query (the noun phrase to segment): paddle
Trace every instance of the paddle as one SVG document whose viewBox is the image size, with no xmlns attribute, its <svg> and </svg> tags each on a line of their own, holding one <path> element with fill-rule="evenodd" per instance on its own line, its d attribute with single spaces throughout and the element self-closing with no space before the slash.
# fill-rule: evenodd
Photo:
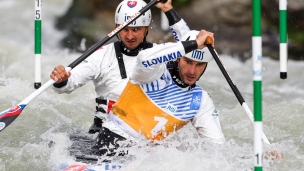
<svg viewBox="0 0 304 171">
<path fill-rule="evenodd" d="M 254 117 L 252 113 L 242 96 L 237 87 L 233 82 L 230 76 L 221 62 L 217 54 L 211 44 L 213 43 L 213 39 L 211 37 L 207 37 L 206 41 L 205 43 L 212 55 L 217 64 L 222 72 L 228 83 L 233 91 L 239 102 L 252 122 L 253 124 L 254 122 Z M 270 145 L 270 143 L 263 131 L 263 133 L 262 134 L 264 142 Z"/>
<path fill-rule="evenodd" d="M 66 68 L 67 71 L 70 71 L 99 48 L 100 47 L 106 43 L 112 38 L 117 35 L 117 34 L 131 23 L 136 20 L 139 16 L 143 14 L 158 3 L 158 2 L 162 2 L 164 3 L 168 1 L 166 0 L 153 0 L 150 2 L 144 7 L 139 11 L 132 16 L 125 22 L 116 28 L 112 31 L 103 39 L 94 45 L 78 58 L 67 67 Z M 0 132 L 13 122 L 19 115 L 23 110 L 28 103 L 38 96 L 53 84 L 57 81 L 55 81 L 51 79 L 30 95 L 16 106 L 15 106 L 4 111 L 0 113 Z"/>
</svg>

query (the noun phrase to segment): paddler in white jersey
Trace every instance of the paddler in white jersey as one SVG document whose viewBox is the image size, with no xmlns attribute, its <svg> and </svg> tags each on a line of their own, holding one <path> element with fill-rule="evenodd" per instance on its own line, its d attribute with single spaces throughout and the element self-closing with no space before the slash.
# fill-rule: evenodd
<svg viewBox="0 0 304 171">
<path fill-rule="evenodd" d="M 123 61 L 123 67 L 119 67 L 122 66 L 118 59 L 114 43 L 102 47 L 76 67 L 70 72 L 66 72 L 62 65 L 55 67 L 50 76 L 53 80 L 58 79 L 53 88 L 57 93 L 69 93 L 92 80 L 95 86 L 95 90 L 98 98 L 96 100 L 97 104 L 95 121 L 96 121 L 97 128 L 91 132 L 99 131 L 101 124 L 99 117 L 103 119 L 104 125 L 99 135 L 98 147 L 105 147 L 105 149 L 99 151 L 98 154 L 108 154 L 114 149 L 106 148 L 112 145 L 116 149 L 118 146 L 117 141 L 121 140 L 132 139 L 134 138 L 116 125 L 108 118 L 108 114 L 112 106 L 118 99 L 129 80 L 129 76 L 132 74 L 136 61 L 138 53 L 142 50 L 151 47 L 150 43 L 146 41 L 146 37 L 151 19 L 151 14 L 148 10 L 145 15 L 140 17 L 128 27 L 120 32 L 119 35 L 118 47 L 121 52 Z M 171 4 L 171 0 L 164 4 L 159 2 L 156 6 L 162 10 L 166 15 L 169 21 L 170 29 L 173 33 L 178 42 L 182 36 L 190 30 L 184 20 L 179 17 L 175 12 Z M 141 0 L 137 0 L 135 6 L 127 3 L 130 1 L 122 1 L 117 7 L 115 15 L 115 23 L 118 25 L 125 21 L 125 14 L 131 16 L 142 8 L 146 3 Z M 106 135 L 105 139 L 101 139 L 102 135 Z M 220 126 L 216 123 L 216 127 Z M 212 114 L 217 116 L 217 113 Z"/>
<path fill-rule="evenodd" d="M 91 127 L 89 131 L 91 133 L 99 132 L 103 122 L 107 122 L 108 117 L 107 114 L 110 110 L 112 105 L 116 102 L 127 84 L 136 62 L 137 56 L 141 50 L 149 48 L 154 45 L 145 40 L 148 34 L 149 28 L 152 18 L 151 12 L 149 9 L 145 14 L 141 16 L 118 34 L 119 41 L 107 45 L 102 47 L 77 66 L 70 72 L 66 72 L 63 65 L 56 66 L 50 75 L 51 79 L 57 80 L 53 87 L 56 93 L 69 93 L 91 81 L 93 81 L 97 97 L 96 115 L 94 119 L 94 123 Z M 183 19 L 180 18 L 175 11 L 172 6 L 171 0 L 169 0 L 165 3 L 159 3 L 155 6 L 162 10 L 168 18 L 170 29 L 174 35 L 174 37 L 178 42 L 182 35 L 189 31 L 189 28 Z M 123 23 L 146 5 L 146 3 L 142 0 L 132 0 L 134 1 L 123 0 L 117 7 L 115 13 L 115 19 L 116 27 Z M 115 126 L 110 130 L 114 130 Z M 117 134 L 113 134 L 115 138 Z"/>
<path fill-rule="evenodd" d="M 145 14 L 141 16 L 118 34 L 119 41 L 107 45 L 102 47 L 85 60 L 80 65 L 76 67 L 70 72 L 65 72 L 64 66 L 60 65 L 53 70 L 50 76 L 51 79 L 58 79 L 53 88 L 58 93 L 70 93 L 90 81 L 94 83 L 97 96 L 96 100 L 97 104 L 96 109 L 96 115 L 94 119 L 94 123 L 90 128 L 89 133 L 94 133 L 100 131 L 102 120 L 106 118 L 106 114 L 110 111 L 112 104 L 116 102 L 127 83 L 136 61 L 137 56 L 139 51 L 154 46 L 150 42 L 146 41 L 146 37 L 148 34 L 149 28 L 152 18 L 151 12 L 149 9 Z M 172 6 L 171 0 L 169 0 L 165 3 L 158 3 L 156 6 L 162 10 L 166 15 L 168 19 L 170 27 L 177 41 L 183 34 L 190 30 L 185 21 L 178 16 Z M 117 6 L 115 14 L 115 20 L 116 26 L 118 26 L 126 21 L 130 17 L 147 5 L 143 0 L 136 0 L 132 1 L 124 0 Z"/>
<path fill-rule="evenodd" d="M 225 138 L 220 127 L 219 117 L 211 98 L 196 82 L 203 74 L 212 56 L 209 51 L 205 46 L 205 42 L 207 35 L 213 39 L 213 33 L 203 30 L 201 31 L 190 31 L 183 36 L 180 42 L 155 45 L 152 48 L 141 51 L 137 58 L 136 65 L 125 88 L 117 102 L 113 105 L 108 117 L 109 119 L 103 123 L 103 127 L 98 136 L 96 142 L 96 154 L 103 155 L 111 155 L 115 154 L 114 148 L 109 148 L 111 144 L 118 148 L 119 146 L 117 142 L 122 140 L 135 141 L 144 139 L 151 140 L 161 140 L 167 137 L 171 133 L 180 129 L 188 123 L 191 122 L 201 137 L 206 138 L 217 143 L 225 143 Z M 120 151 L 120 155 L 125 154 Z M 119 135 L 124 138 L 116 136 Z"/>
</svg>

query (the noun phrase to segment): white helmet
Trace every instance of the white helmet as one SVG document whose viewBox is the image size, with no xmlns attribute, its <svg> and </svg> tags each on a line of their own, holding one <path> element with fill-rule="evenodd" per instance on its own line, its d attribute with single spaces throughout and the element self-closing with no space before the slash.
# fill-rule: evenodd
<svg viewBox="0 0 304 171">
<path fill-rule="evenodd" d="M 115 23 L 117 24 L 121 24 L 125 22 L 126 21 L 137 12 L 147 5 L 147 3 L 142 0 L 124 0 L 117 6 L 115 14 Z M 148 11 L 147 11 L 139 17 L 133 22 L 129 24 L 129 27 L 144 26 L 149 26 L 152 17 L 151 12 L 149 9 Z"/>
<path fill-rule="evenodd" d="M 214 58 L 207 47 L 202 48 L 204 49 L 197 49 L 190 52 L 185 55 L 185 57 L 189 58 L 195 61 L 202 62 L 209 62 Z M 197 40 L 196 39 L 196 38 L 200 31 L 192 30 L 186 33 L 186 34 L 182 36 L 181 41 Z"/>
</svg>

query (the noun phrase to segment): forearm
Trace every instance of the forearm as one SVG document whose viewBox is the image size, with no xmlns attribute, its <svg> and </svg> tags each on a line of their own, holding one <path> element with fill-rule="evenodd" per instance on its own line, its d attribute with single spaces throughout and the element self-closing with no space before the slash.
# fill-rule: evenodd
<svg viewBox="0 0 304 171">
<path fill-rule="evenodd" d="M 169 26 L 171 26 L 177 23 L 181 20 L 181 18 L 176 12 L 173 7 L 172 9 L 171 7 L 171 9 L 165 12 L 165 14 L 169 22 Z"/>
<path fill-rule="evenodd" d="M 86 63 L 81 63 L 72 70 L 69 72 L 71 73 L 70 77 L 66 80 L 59 83 L 54 83 L 53 86 L 54 91 L 60 94 L 63 93 L 70 93 L 76 89 L 82 86 L 91 80 L 95 77 L 96 73 L 94 69 L 95 66 L 94 65 L 90 65 Z"/>
<path fill-rule="evenodd" d="M 197 49 L 197 46 L 196 41 L 184 41 L 186 42 L 169 43 L 154 45 L 153 48 L 147 49 L 140 52 L 137 58 L 137 62 L 132 74 L 130 77 L 131 82 L 134 84 L 141 84 L 150 82 L 155 80 L 159 78 L 163 73 L 166 67 L 166 62 L 174 60 L 183 56 L 187 53 L 195 49 Z"/>
<path fill-rule="evenodd" d="M 173 35 L 175 40 L 178 41 L 180 41 L 181 37 L 186 34 L 186 33 L 190 31 L 190 29 L 187 24 L 182 18 L 181 20 L 171 26 L 170 27 L 170 31 L 171 31 Z"/>
<path fill-rule="evenodd" d="M 170 29 L 172 32 L 176 41 L 179 41 L 182 35 L 183 35 L 189 31 L 190 30 L 188 26 L 184 20 L 179 16 L 175 10 L 172 5 L 172 1 L 171 0 L 167 0 L 167 2 L 165 3 L 157 3 L 156 7 L 157 7 L 163 11 L 166 16 L 168 20 L 170 28 Z"/>
</svg>

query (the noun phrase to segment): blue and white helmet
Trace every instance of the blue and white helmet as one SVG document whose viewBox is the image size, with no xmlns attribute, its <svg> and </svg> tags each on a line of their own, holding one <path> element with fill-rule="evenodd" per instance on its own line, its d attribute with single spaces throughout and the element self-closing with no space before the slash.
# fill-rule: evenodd
<svg viewBox="0 0 304 171">
<path fill-rule="evenodd" d="M 207 47 L 202 48 L 204 49 L 197 49 L 190 52 L 185 55 L 185 57 L 190 58 L 192 60 L 200 62 L 209 62 L 214 58 Z M 197 40 L 196 39 L 196 38 L 199 33 L 199 31 L 193 30 L 191 30 L 181 37 L 181 41 Z"/>
<path fill-rule="evenodd" d="M 120 25 L 121 24 L 128 20 L 131 17 L 137 12 L 147 5 L 147 3 L 142 0 L 123 0 L 117 7 L 115 13 L 115 23 Z M 150 10 L 148 10 L 134 21 L 135 22 L 130 23 L 129 27 L 148 26 L 150 26 L 149 25 L 151 21 L 152 15 Z"/>
</svg>

